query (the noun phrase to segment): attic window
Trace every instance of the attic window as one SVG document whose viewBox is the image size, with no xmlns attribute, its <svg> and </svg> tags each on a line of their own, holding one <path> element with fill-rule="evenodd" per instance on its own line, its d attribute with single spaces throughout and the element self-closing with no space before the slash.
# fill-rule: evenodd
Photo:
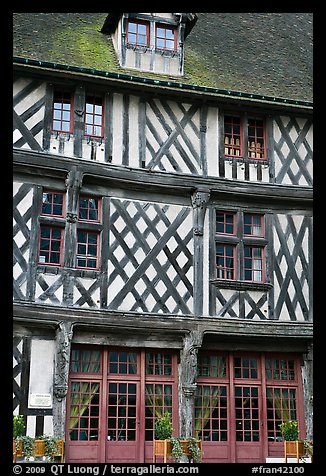
<svg viewBox="0 0 326 476">
<path fill-rule="evenodd" d="M 160 24 L 156 24 L 156 40 L 155 44 L 157 49 L 161 49 L 165 50 L 176 51 L 176 43 L 177 45 L 176 38 L 176 29 L 173 27 L 165 25 Z"/>
<path fill-rule="evenodd" d="M 142 46 L 149 46 L 149 25 L 147 22 L 143 22 L 136 20 L 129 20 L 127 26 L 127 42 L 129 45 Z"/>
</svg>

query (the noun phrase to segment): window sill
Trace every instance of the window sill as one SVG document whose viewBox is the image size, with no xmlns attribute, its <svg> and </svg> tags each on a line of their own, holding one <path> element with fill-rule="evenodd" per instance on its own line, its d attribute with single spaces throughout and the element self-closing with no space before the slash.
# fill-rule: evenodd
<svg viewBox="0 0 326 476">
<path fill-rule="evenodd" d="M 44 274 L 63 274 L 65 273 L 71 276 L 84 278 L 91 278 L 95 279 L 99 277 L 101 271 L 97 270 L 77 268 L 73 268 L 56 266 L 37 264 L 37 273 Z"/>
<path fill-rule="evenodd" d="M 259 283 L 242 281 L 215 279 L 210 280 L 210 284 L 218 288 L 233 289 L 241 291 L 241 290 L 264 291 L 270 291 L 274 286 L 270 283 Z"/>
</svg>

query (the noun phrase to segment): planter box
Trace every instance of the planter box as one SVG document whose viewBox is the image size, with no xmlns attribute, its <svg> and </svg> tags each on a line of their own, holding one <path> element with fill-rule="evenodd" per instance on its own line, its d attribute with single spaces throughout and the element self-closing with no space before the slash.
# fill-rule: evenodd
<svg viewBox="0 0 326 476">
<path fill-rule="evenodd" d="M 41 457 L 46 456 L 45 451 L 45 440 L 35 440 L 35 450 L 32 455 L 32 457 Z M 13 440 L 13 462 L 15 463 L 18 458 L 24 458 L 23 446 L 23 442 L 19 443 L 18 447 L 16 446 L 16 442 L 17 441 Z M 57 451 L 52 454 L 52 458 L 55 457 L 60 457 L 60 462 L 64 462 L 64 440 L 61 439 L 57 441 Z"/>
<path fill-rule="evenodd" d="M 153 462 L 155 463 L 157 457 L 162 457 L 165 464 L 167 462 L 167 458 L 172 456 L 172 442 L 167 439 L 165 440 L 153 440 Z M 190 458 L 191 456 L 188 449 L 188 444 L 189 440 L 180 440 L 181 446 L 183 450 L 184 455 Z M 200 450 L 202 456 L 202 440 L 196 440 Z"/>
<path fill-rule="evenodd" d="M 299 458 L 305 455 L 306 451 L 305 452 L 304 442 L 300 440 L 295 440 L 297 441 L 284 441 L 284 451 L 285 461 L 287 464 L 287 458 L 290 456 L 295 456 L 297 459 L 297 463 L 299 463 Z"/>
</svg>

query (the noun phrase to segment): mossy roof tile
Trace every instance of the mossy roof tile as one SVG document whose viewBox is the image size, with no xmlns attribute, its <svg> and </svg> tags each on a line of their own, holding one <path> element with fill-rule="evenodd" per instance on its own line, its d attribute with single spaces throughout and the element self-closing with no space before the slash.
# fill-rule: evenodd
<svg viewBox="0 0 326 476">
<path fill-rule="evenodd" d="M 312 101 L 312 14 L 308 13 L 197 13 L 198 19 L 185 42 L 185 73 L 183 77 L 176 77 L 172 79 L 181 83 L 284 98 L 302 101 Z M 157 75 L 150 73 L 120 68 L 111 40 L 100 31 L 107 17 L 107 13 L 13 13 L 13 54 L 20 57 L 118 73 L 129 73 L 134 76 L 167 79 L 166 75 Z"/>
</svg>

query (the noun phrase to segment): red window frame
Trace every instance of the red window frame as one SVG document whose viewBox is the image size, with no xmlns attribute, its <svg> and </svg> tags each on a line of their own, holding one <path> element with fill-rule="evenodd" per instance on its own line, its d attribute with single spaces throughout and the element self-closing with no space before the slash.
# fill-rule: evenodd
<svg viewBox="0 0 326 476">
<path fill-rule="evenodd" d="M 240 116 L 224 115 L 224 146 L 225 156 L 239 158 L 243 158 L 243 139 L 242 141 L 243 134 L 243 130 L 242 121 Z"/>
<path fill-rule="evenodd" d="M 216 210 L 216 234 L 221 234 L 232 235 L 234 236 L 236 231 L 235 220 L 236 215 L 232 212 L 228 212 Z"/>
<path fill-rule="evenodd" d="M 76 268 L 81 269 L 87 269 L 98 270 L 99 243 L 99 232 L 95 231 L 79 229 L 77 230 L 76 257 Z M 80 233 L 85 233 L 86 237 L 86 241 L 80 241 Z M 90 235 L 94 235 L 96 238 L 96 243 L 89 242 Z M 85 266 L 78 265 L 78 260 L 85 260 Z M 89 250 L 94 248 L 95 246 L 96 254 L 89 254 Z M 78 252 L 81 246 L 85 247 L 85 252 Z M 91 261 L 95 261 L 94 265 L 91 266 L 89 265 Z"/>
<path fill-rule="evenodd" d="M 86 95 L 85 106 L 84 129 L 84 133 L 85 137 L 97 137 L 101 138 L 105 135 L 103 134 L 104 126 L 104 109 L 103 98 L 99 96 Z"/>
<path fill-rule="evenodd" d="M 41 224 L 40 227 L 40 231 L 38 251 L 38 260 L 39 264 L 43 265 L 56 266 L 61 266 L 62 262 L 63 233 L 63 229 L 56 226 Z M 59 231 L 60 237 L 58 238 L 53 238 L 53 231 Z M 51 255 L 60 257 L 58 261 L 50 261 Z M 44 254 L 49 254 L 49 259 L 47 260 L 41 261 L 41 256 L 46 255 Z M 49 231 L 49 236 L 42 236 L 42 234 L 47 228 Z M 41 248 L 42 244 L 42 240 L 44 242 L 48 242 L 48 247 Z M 54 249 L 53 245 L 59 241 L 59 249 Z M 54 247 L 57 248 L 57 246 Z"/>
<path fill-rule="evenodd" d="M 177 36 L 176 32 L 177 32 L 176 28 L 173 26 L 159 23 L 161 24 L 156 24 L 155 29 L 155 47 L 160 50 L 175 51 L 177 50 Z M 170 31 L 172 33 L 172 37 L 168 36 Z"/>
<path fill-rule="evenodd" d="M 64 215 L 65 198 L 65 194 L 61 192 L 44 190 L 43 192 L 42 199 L 41 215 L 46 216 L 50 216 L 63 217 Z M 59 197 L 61 197 L 61 204 L 59 201 L 57 204 L 55 200 Z M 44 207 L 50 208 L 49 212 L 44 211 Z M 59 208 L 61 208 L 61 212 L 57 212 Z M 51 200 L 47 199 L 51 198 Z M 44 196 L 46 195 L 47 197 Z"/>
<path fill-rule="evenodd" d="M 253 213 L 246 213 L 245 211 L 244 215 L 243 226 L 243 235 L 247 237 L 258 237 L 263 238 L 265 234 L 264 223 L 264 215 Z M 257 233 L 256 229 L 260 229 L 260 233 Z"/>
<path fill-rule="evenodd" d="M 80 379 L 81 380 L 73 379 L 70 383 L 69 400 L 70 404 L 69 409 L 69 417 L 68 421 L 69 435 L 69 441 L 98 441 L 100 429 L 99 427 L 100 417 L 100 410 L 101 382 L 99 381 Z"/>
<path fill-rule="evenodd" d="M 108 374 L 113 375 L 130 375 L 134 376 L 139 374 L 139 354 L 135 351 L 110 349 L 108 352 Z"/>
<path fill-rule="evenodd" d="M 236 280 L 236 264 L 235 253 L 236 249 L 235 245 L 231 244 L 227 244 L 218 242 L 216 245 L 216 277 L 219 279 Z M 233 254 L 227 254 L 231 252 L 231 249 Z M 220 248 L 218 251 L 218 247 Z"/>
<path fill-rule="evenodd" d="M 149 45 L 149 24 L 148 22 L 131 19 L 129 19 L 127 24 L 126 35 L 126 40 L 128 45 L 148 47 Z M 145 26 L 145 33 L 140 31 L 142 26 Z"/>
<path fill-rule="evenodd" d="M 101 201 L 99 198 L 83 195 L 79 197 L 78 208 L 78 220 L 83 222 L 86 221 L 99 223 L 100 221 L 101 207 Z M 93 213 L 94 211 L 97 216 L 96 218 L 91 218 L 92 211 Z M 90 206 L 91 201 L 94 201 L 95 206 Z M 84 205 L 83 201 L 87 201 L 87 206 L 84 206 Z M 86 215 L 86 217 L 82 216 L 80 215 Z"/>
<path fill-rule="evenodd" d="M 75 375 L 76 374 L 92 374 L 99 375 L 102 371 L 102 352 L 97 349 L 80 346 L 74 346 L 71 351 L 70 366 L 70 372 Z"/>
<path fill-rule="evenodd" d="M 251 282 L 264 282 L 265 277 L 264 262 L 264 247 L 260 246 L 244 245 L 244 254 L 243 258 L 244 264 L 243 263 L 244 275 L 244 281 Z M 260 279 L 254 274 L 259 272 L 260 276 Z M 257 252 L 259 252 L 259 256 L 257 256 Z M 256 266 L 260 263 L 260 267 Z"/>
<path fill-rule="evenodd" d="M 248 118 L 248 158 L 256 160 L 266 161 L 266 136 L 265 123 L 263 119 L 259 118 Z"/>
<path fill-rule="evenodd" d="M 72 96 L 71 92 L 60 90 L 54 90 L 52 109 L 52 132 L 72 133 L 73 129 L 73 118 L 72 114 L 73 110 L 73 103 Z M 55 124 L 58 123 L 58 125 Z"/>
</svg>

